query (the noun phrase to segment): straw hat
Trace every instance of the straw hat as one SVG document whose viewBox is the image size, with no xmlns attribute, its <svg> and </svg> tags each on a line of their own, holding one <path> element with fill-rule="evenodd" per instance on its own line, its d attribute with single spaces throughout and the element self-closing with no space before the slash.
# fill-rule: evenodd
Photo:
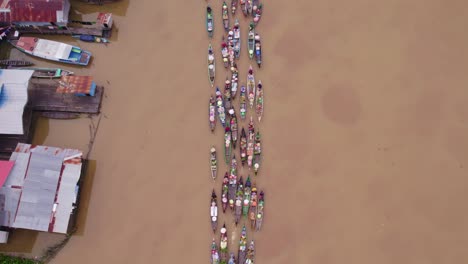
<svg viewBox="0 0 468 264">
<path fill-rule="evenodd" d="M 214 222 L 217 221 L 217 217 L 215 216 L 214 216 L 210 219 Z"/>
<path fill-rule="evenodd" d="M 210 149 L 211 153 L 215 152 L 217 150 L 213 147 Z"/>
<path fill-rule="evenodd" d="M 224 228 L 221 228 L 220 232 L 223 234 L 227 232 L 226 228 L 222 227 Z"/>
</svg>

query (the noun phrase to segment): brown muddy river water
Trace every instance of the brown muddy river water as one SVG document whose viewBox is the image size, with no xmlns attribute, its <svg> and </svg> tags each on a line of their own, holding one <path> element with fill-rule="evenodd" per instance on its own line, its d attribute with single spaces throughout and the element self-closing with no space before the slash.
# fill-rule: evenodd
<svg viewBox="0 0 468 264">
<path fill-rule="evenodd" d="M 348 1 L 265 1 L 264 14 L 258 28 L 263 39 L 264 67 L 256 72 L 256 79 L 262 80 L 265 90 L 265 114 L 259 127 L 263 136 L 264 167 L 256 180 L 258 187 L 266 191 L 265 221 L 262 231 L 248 236 L 255 238 L 257 247 L 256 264 L 311 263 L 466 263 L 468 259 L 468 215 L 465 204 L 468 197 L 468 109 L 467 98 L 468 38 L 466 32 L 468 5 L 463 1 L 422 0 L 377 2 L 368 0 Z M 219 125 L 214 136 L 208 130 L 207 101 L 213 90 L 207 81 L 206 52 L 209 41 L 205 27 L 206 0 L 190 1 L 133 1 L 99 7 L 74 4 L 81 13 L 92 13 L 100 9 L 115 13 L 117 31 L 108 46 L 79 43 L 96 54 L 92 66 L 77 72 L 91 75 L 107 88 L 102 111 L 103 115 L 91 158 L 96 161 L 91 183 L 85 186 L 85 192 L 90 194 L 79 221 L 79 232 L 52 262 L 58 264 L 109 263 L 208 263 L 212 236 L 209 219 L 209 198 L 213 186 L 219 192 L 222 183 L 219 177 L 214 185 L 209 175 L 209 146 L 215 143 L 222 158 L 223 134 Z M 41 120 L 36 143 L 87 149 L 89 118 L 76 121 Z M 209 0 L 215 11 L 215 35 L 213 43 L 217 57 L 217 85 L 221 86 L 228 72 L 221 66 L 219 45 L 221 38 L 221 1 Z M 235 238 L 229 249 L 236 252 L 240 228 L 235 229 L 232 217 L 222 217 L 219 222 L 228 224 L 229 239 Z M 243 41 L 242 59 L 239 65 L 241 82 L 245 82 L 249 63 Z M 238 14 L 244 40 L 247 34 L 247 20 Z M 220 174 L 224 174 L 226 166 L 220 159 Z M 244 169 L 239 172 L 245 177 L 248 171 Z"/>
</svg>

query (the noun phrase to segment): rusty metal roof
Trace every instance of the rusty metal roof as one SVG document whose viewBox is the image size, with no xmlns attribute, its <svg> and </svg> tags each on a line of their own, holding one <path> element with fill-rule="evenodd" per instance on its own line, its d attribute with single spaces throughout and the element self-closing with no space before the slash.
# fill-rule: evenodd
<svg viewBox="0 0 468 264">
<path fill-rule="evenodd" d="M 68 18 L 69 7 L 68 0 L 0 0 L 0 21 L 5 22 L 62 22 L 64 18 Z"/>
</svg>

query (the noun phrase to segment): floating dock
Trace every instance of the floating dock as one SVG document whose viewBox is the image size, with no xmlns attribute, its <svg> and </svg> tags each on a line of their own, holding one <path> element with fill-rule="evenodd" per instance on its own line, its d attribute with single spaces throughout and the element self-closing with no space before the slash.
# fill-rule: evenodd
<svg viewBox="0 0 468 264">
<path fill-rule="evenodd" d="M 62 29 L 57 27 L 44 27 L 22 26 L 15 26 L 9 37 L 10 39 L 14 39 L 13 34 L 15 30 L 22 34 L 30 34 L 53 35 L 90 35 L 109 38 L 111 34 L 111 29 L 88 28 L 80 27 L 67 27 L 66 29 Z"/>
</svg>

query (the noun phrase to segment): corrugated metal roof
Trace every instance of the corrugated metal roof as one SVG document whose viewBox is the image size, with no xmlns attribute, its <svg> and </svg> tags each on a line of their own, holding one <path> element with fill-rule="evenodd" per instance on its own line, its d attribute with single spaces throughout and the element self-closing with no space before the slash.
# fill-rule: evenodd
<svg viewBox="0 0 468 264">
<path fill-rule="evenodd" d="M 0 160 L 0 187 L 2 187 L 12 168 L 14 164 L 14 161 L 6 161 Z"/>
<path fill-rule="evenodd" d="M 66 75 L 68 76 L 63 76 L 62 75 L 60 84 L 55 92 L 59 93 L 63 93 L 84 94 L 90 94 L 93 82 L 93 80 L 92 76 L 82 76 Z"/>
<path fill-rule="evenodd" d="M 0 0 L 0 7 L 6 11 L 0 13 L 0 21 L 5 22 L 67 22 L 70 5 L 68 0 Z"/>
<path fill-rule="evenodd" d="M 48 232 L 67 233 L 69 218 L 77 198 L 76 187 L 81 174 L 81 160 L 82 152 L 78 150 L 41 146 L 36 146 L 20 143 L 15 150 L 10 159 L 15 162 L 4 188 L 0 188 L 0 225 Z"/>
<path fill-rule="evenodd" d="M 34 71 L 30 70 L 0 70 L 0 84 L 3 84 L 3 88 L 0 97 L 0 134 L 23 134 L 23 121 L 22 119 L 24 107 L 27 102 L 27 90 L 29 83 L 29 81 Z"/>
</svg>

